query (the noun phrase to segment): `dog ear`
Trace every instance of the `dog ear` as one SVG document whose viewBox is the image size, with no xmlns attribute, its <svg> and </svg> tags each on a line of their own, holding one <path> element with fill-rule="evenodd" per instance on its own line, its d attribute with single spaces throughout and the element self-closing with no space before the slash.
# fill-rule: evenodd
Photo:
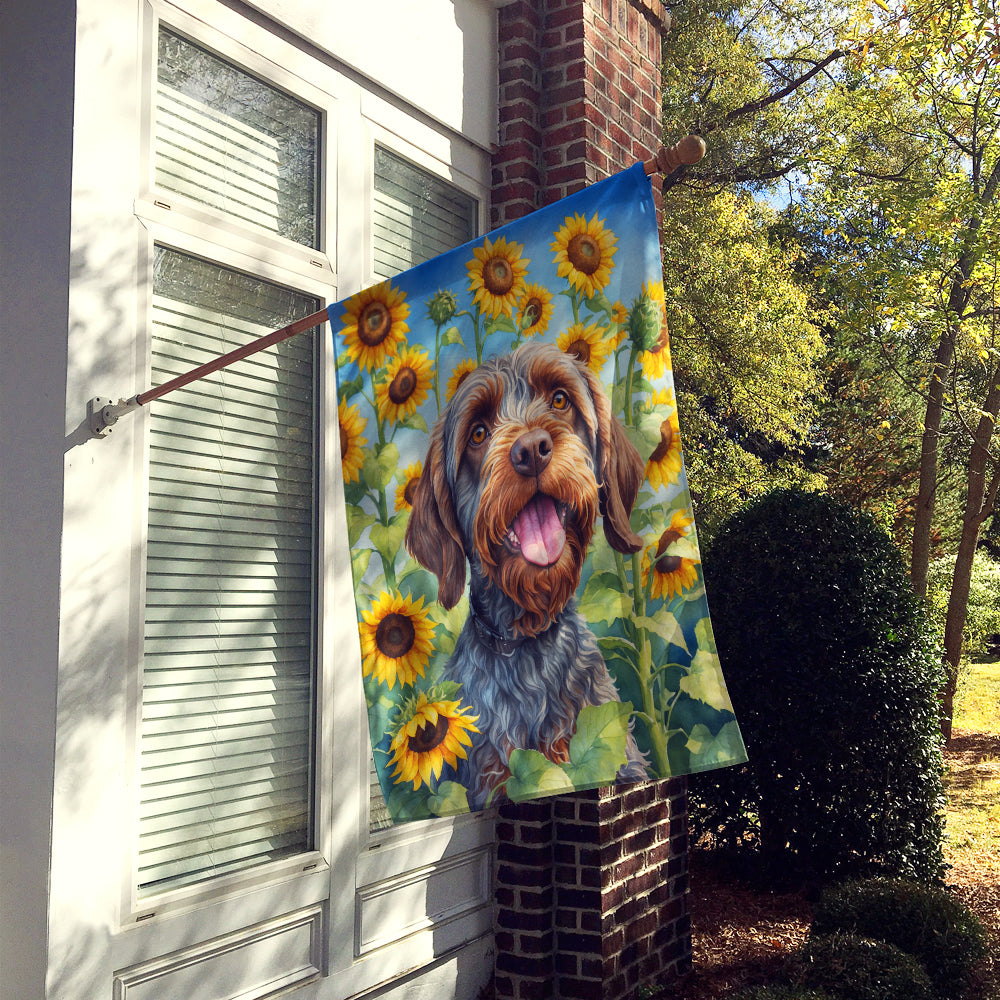
<svg viewBox="0 0 1000 1000">
<path fill-rule="evenodd" d="M 425 464 L 414 493 L 412 509 L 405 536 L 405 547 L 418 562 L 437 576 L 439 583 L 438 601 L 447 609 L 453 608 L 462 595 L 465 585 L 465 554 L 445 473 L 441 435 L 436 429 L 432 436 Z"/>
<path fill-rule="evenodd" d="M 599 493 L 605 535 L 610 545 L 618 551 L 625 553 L 637 552 L 642 546 L 642 539 L 630 527 L 629 516 L 645 474 L 645 464 L 618 420 L 612 416 L 610 420 L 609 446 L 604 451 L 602 465 L 602 488 Z"/>
<path fill-rule="evenodd" d="M 610 401 L 596 377 L 585 366 L 581 366 L 590 386 L 598 422 L 598 457 L 599 501 L 605 535 L 610 545 L 619 552 L 628 553 L 638 552 L 642 545 L 642 539 L 630 527 L 629 516 L 645 474 L 645 464 L 620 423 L 612 414 Z"/>
</svg>

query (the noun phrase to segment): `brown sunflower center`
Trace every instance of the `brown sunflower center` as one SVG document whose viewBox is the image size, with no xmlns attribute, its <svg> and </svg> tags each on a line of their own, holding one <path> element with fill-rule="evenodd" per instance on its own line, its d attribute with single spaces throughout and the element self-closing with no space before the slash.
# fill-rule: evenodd
<svg viewBox="0 0 1000 1000">
<path fill-rule="evenodd" d="M 599 243 L 588 233 L 580 233 L 571 238 L 567 246 L 567 259 L 577 270 L 587 275 L 592 275 L 601 265 L 601 249 Z"/>
<path fill-rule="evenodd" d="M 574 355 L 584 364 L 589 364 L 591 356 L 591 346 L 585 339 L 578 339 L 569 344 L 566 350 L 566 353 Z"/>
<path fill-rule="evenodd" d="M 492 257 L 485 265 L 483 271 L 483 282 L 487 290 L 494 295 L 501 296 L 508 294 L 513 287 L 515 280 L 514 271 L 509 261 L 502 257 Z"/>
<path fill-rule="evenodd" d="M 652 455 L 650 457 L 650 461 L 655 463 L 661 461 L 669 452 L 673 444 L 674 437 L 672 428 L 669 420 L 664 420 L 660 426 L 660 441 Z"/>
<path fill-rule="evenodd" d="M 414 502 L 417 488 L 419 481 L 419 477 L 412 477 L 406 482 L 403 493 L 403 496 L 406 502 L 412 507 Z"/>
<path fill-rule="evenodd" d="M 536 297 L 532 297 L 525 306 L 523 314 L 526 327 L 531 328 L 541 319 L 543 308 L 541 301 Z"/>
<path fill-rule="evenodd" d="M 392 318 L 390 310 L 382 301 L 371 301 L 363 308 L 358 319 L 358 337 L 366 346 L 375 347 L 382 343 L 389 334 L 392 326 Z"/>
<path fill-rule="evenodd" d="M 664 322 L 657 342 L 653 348 L 651 353 L 658 354 L 668 347 L 669 343 L 669 336 L 667 327 L 665 322 Z"/>
<path fill-rule="evenodd" d="M 395 612 L 387 615 L 380 621 L 377 627 L 375 637 L 376 644 L 380 652 L 388 658 L 399 658 L 405 656 L 413 647 L 415 639 L 415 628 L 409 617 Z"/>
<path fill-rule="evenodd" d="M 670 555 L 665 555 L 656 561 L 655 566 L 656 571 L 662 575 L 668 575 L 677 571 L 681 566 L 682 562 L 681 557 Z"/>
<path fill-rule="evenodd" d="M 417 374 L 410 366 L 402 366 L 394 377 L 388 388 L 388 398 L 396 405 L 402 405 L 412 396 L 417 386 Z"/>
<path fill-rule="evenodd" d="M 439 713 L 435 724 L 429 722 L 418 728 L 414 735 L 408 738 L 408 748 L 411 752 L 420 753 L 426 753 L 438 747 L 444 740 L 447 735 L 449 727 L 449 719 Z"/>
<path fill-rule="evenodd" d="M 346 454 L 350 444 L 350 437 L 342 422 L 339 426 L 341 456 L 347 455 Z"/>
</svg>

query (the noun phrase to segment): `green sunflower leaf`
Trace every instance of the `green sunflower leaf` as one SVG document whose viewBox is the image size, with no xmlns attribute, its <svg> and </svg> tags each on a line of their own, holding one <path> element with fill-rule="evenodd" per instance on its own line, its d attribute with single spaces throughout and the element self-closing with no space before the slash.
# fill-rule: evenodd
<svg viewBox="0 0 1000 1000">
<path fill-rule="evenodd" d="M 378 446 L 372 451 L 367 452 L 362 469 L 362 474 L 366 482 L 371 489 L 380 491 L 385 489 L 393 479 L 399 465 L 399 452 L 397 446 L 391 441 Z"/>
<path fill-rule="evenodd" d="M 491 319 L 485 324 L 485 332 L 487 336 L 499 331 L 505 332 L 509 334 L 515 334 L 519 332 L 513 319 L 506 315 L 502 314 Z"/>
<path fill-rule="evenodd" d="M 538 796 L 573 790 L 574 785 L 564 769 L 535 750 L 514 749 L 510 754 L 509 761 L 511 776 L 506 782 L 505 789 L 510 800 L 517 802 Z"/>
<path fill-rule="evenodd" d="M 680 690 L 688 694 L 691 698 L 704 702 L 718 710 L 732 711 L 732 706 L 724 684 L 722 672 L 709 618 L 705 617 L 698 622 L 695 631 L 698 647 L 697 651 L 692 658 L 688 674 L 680 681 Z"/>
<path fill-rule="evenodd" d="M 372 550 L 366 547 L 355 550 L 352 555 L 351 559 L 353 579 L 360 580 L 364 577 L 367 571 L 371 556 Z"/>
<path fill-rule="evenodd" d="M 688 652 L 688 648 L 681 624 L 673 613 L 661 610 L 655 617 L 645 616 L 636 616 L 633 620 L 636 626 L 642 628 L 658 636 L 667 644 L 676 646 Z"/>
<path fill-rule="evenodd" d="M 569 744 L 570 762 L 566 770 L 575 787 L 591 786 L 603 782 L 613 781 L 618 770 L 626 761 L 626 739 L 629 719 L 632 711 L 631 703 L 611 702 L 596 706 L 587 706 L 579 712 L 576 731 Z"/>
<path fill-rule="evenodd" d="M 439 784 L 435 793 L 430 794 L 427 799 L 427 804 L 431 813 L 436 816 L 450 816 L 470 812 L 467 791 L 464 786 L 456 782 L 444 781 Z"/>
<path fill-rule="evenodd" d="M 624 617 L 629 612 L 629 606 L 620 588 L 620 583 L 616 575 L 612 578 L 614 583 L 609 585 L 608 579 L 612 574 L 595 573 L 590 579 L 584 592 L 578 602 L 577 609 L 587 621 L 594 623 L 603 621 L 612 624 L 616 619 Z"/>
<path fill-rule="evenodd" d="M 441 340 L 441 346 L 457 345 L 464 346 L 464 341 L 457 326 L 453 325 L 444 330 Z"/>
<path fill-rule="evenodd" d="M 428 425 L 423 415 L 418 412 L 414 412 L 403 419 L 400 423 L 402 427 L 428 433 Z"/>
<path fill-rule="evenodd" d="M 694 772 L 745 761 L 747 757 L 746 751 L 738 725 L 735 720 L 727 722 L 714 736 L 708 727 L 703 724 L 696 725 L 690 734 L 686 745 L 691 755 L 690 768 Z"/>
<path fill-rule="evenodd" d="M 432 814 L 429 808 L 427 794 L 420 789 L 414 791 L 408 782 L 405 786 L 395 785 L 388 798 L 387 803 L 390 812 L 394 819 L 403 821 L 430 818 Z"/>
<path fill-rule="evenodd" d="M 370 538 L 372 544 L 388 563 L 392 563 L 402 547 L 405 534 L 407 521 L 397 515 L 390 519 L 389 525 L 373 524 L 370 530 Z"/>
<path fill-rule="evenodd" d="M 338 390 L 338 399 L 342 401 L 347 401 L 362 390 L 363 386 L 363 376 L 359 373 L 355 378 L 339 383 Z"/>
<path fill-rule="evenodd" d="M 374 515 L 367 512 L 362 508 L 357 506 L 347 506 L 347 513 L 348 535 L 351 546 L 355 545 L 363 532 L 369 525 L 373 524 L 376 519 Z"/>
</svg>

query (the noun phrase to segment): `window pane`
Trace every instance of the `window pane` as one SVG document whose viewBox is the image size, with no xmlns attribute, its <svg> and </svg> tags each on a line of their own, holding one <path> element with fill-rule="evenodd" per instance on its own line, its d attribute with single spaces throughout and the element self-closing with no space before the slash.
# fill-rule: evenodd
<svg viewBox="0 0 1000 1000">
<path fill-rule="evenodd" d="M 155 183 L 162 190 L 175 192 L 265 230 L 310 247 L 318 246 L 319 112 L 162 27 L 159 36 L 155 132 Z"/>
<path fill-rule="evenodd" d="M 141 894 L 184 885 L 311 849 L 313 715 L 314 711 L 315 395 L 314 333 L 303 333 L 176 391 L 150 405 L 150 469 L 142 709 L 139 880 Z M 319 308 L 314 298 L 163 248 L 157 248 L 154 267 L 152 384 L 156 385 Z"/>
<path fill-rule="evenodd" d="M 381 147 L 375 146 L 374 248 L 374 273 L 382 281 L 473 239 L 477 233 L 477 202 L 471 196 Z M 370 771 L 370 828 L 374 831 L 393 825 L 372 763 Z"/>
<path fill-rule="evenodd" d="M 381 281 L 471 240 L 477 233 L 477 202 L 471 196 L 377 145 L 375 151 L 374 248 L 374 272 Z"/>
</svg>

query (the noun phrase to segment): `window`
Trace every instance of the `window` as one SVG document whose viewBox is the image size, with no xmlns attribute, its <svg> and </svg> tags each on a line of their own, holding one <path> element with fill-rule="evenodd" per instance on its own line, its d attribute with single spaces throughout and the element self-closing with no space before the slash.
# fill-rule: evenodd
<svg viewBox="0 0 1000 1000">
<path fill-rule="evenodd" d="M 157 403 L 150 415 L 149 493 L 142 714 L 139 895 L 224 874 L 311 848 L 315 510 L 314 459 L 315 421 L 313 335 L 305 333 L 182 388 Z M 156 385 L 317 309 L 316 299 L 158 246 L 154 265 L 152 375 Z"/>
<path fill-rule="evenodd" d="M 318 368 L 316 334 L 306 332 L 175 391 L 153 404 L 149 417 L 149 476 L 141 712 L 137 888 L 139 899 L 311 850 L 314 846 L 313 756 L 316 688 L 316 621 Z M 159 28 L 153 155 L 157 191 L 173 193 L 214 212 L 221 223 L 270 234 L 314 248 L 319 238 L 320 112 L 164 27 Z M 320 308 L 316 297 L 207 259 L 225 231 L 211 229 L 201 257 L 159 244 L 153 256 L 151 382 L 155 386 Z"/>
</svg>

